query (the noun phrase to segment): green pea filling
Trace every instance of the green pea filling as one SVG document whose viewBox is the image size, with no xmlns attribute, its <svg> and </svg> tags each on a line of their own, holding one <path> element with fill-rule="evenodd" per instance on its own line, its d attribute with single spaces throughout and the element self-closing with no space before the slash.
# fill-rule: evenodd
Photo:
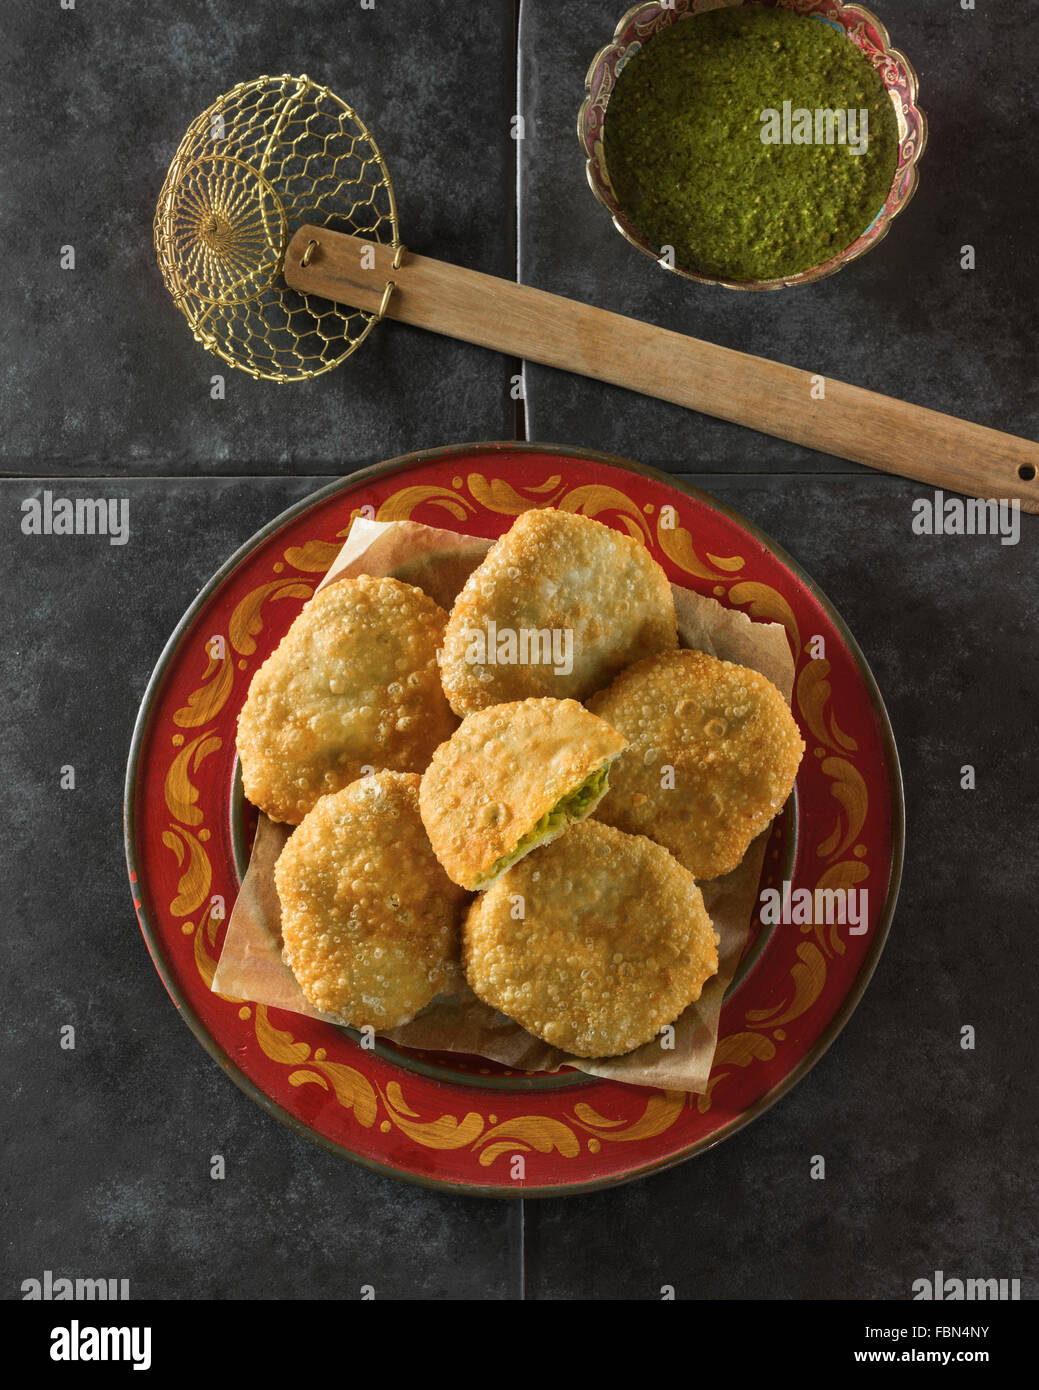
<svg viewBox="0 0 1039 1390">
<path fill-rule="evenodd" d="M 476 887 L 484 887 L 541 842 L 553 836 L 568 823 L 580 821 L 587 816 L 608 789 L 609 763 L 595 771 L 585 782 L 562 798 L 557 804 L 543 815 L 532 829 L 522 836 L 510 853 L 498 859 L 487 874 L 480 881 Z"/>
</svg>

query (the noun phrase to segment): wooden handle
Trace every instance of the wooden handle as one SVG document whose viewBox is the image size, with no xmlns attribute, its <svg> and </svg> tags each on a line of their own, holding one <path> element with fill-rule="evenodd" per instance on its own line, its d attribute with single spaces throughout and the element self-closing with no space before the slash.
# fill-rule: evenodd
<svg viewBox="0 0 1039 1390">
<path fill-rule="evenodd" d="M 384 306 L 386 316 L 418 327 L 653 396 L 824 452 L 941 488 L 984 498 L 1019 498 L 1023 510 L 1039 513 L 1039 444 L 833 380 L 696 339 L 536 289 L 410 253 L 394 268 L 395 248 L 306 225 L 295 234 L 287 251 L 283 277 L 292 288 L 377 313 Z"/>
</svg>

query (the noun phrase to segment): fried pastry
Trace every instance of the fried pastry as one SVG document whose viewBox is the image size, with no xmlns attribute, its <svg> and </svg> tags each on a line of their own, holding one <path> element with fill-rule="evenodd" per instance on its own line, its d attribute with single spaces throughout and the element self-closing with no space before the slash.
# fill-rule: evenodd
<svg viewBox="0 0 1039 1390">
<path fill-rule="evenodd" d="M 440 992 L 456 982 L 460 919 L 468 894 L 450 881 L 431 851 L 418 811 L 419 775 L 384 771 L 360 779 L 336 793 L 321 798 L 289 838 L 274 868 L 282 915 L 283 955 L 310 1004 L 354 1027 L 391 1028 L 409 1021 Z"/>
<path fill-rule="evenodd" d="M 678 645 L 674 599 L 665 573 L 636 539 L 576 513 L 548 509 L 523 512 L 470 576 L 454 603 L 445 635 L 441 672 L 445 694 L 456 713 L 463 715 L 501 703 L 538 696 L 583 699 L 607 684 L 619 670 L 636 660 Z"/>
<path fill-rule="evenodd" d="M 597 819 L 630 833 L 646 835 L 665 846 L 699 880 L 710 880 L 737 868 L 752 840 L 774 819 L 790 795 L 805 745 L 781 692 L 762 674 L 697 651 L 683 650 L 656 656 L 631 666 L 589 701 L 589 708 L 628 737 L 629 746 L 612 771 L 610 791 L 596 810 Z"/>
<path fill-rule="evenodd" d="M 470 906 L 463 928 L 462 961 L 467 980 L 478 997 L 547 1043 L 580 1057 L 603 1057 L 626 1053 L 651 1040 L 701 995 L 704 984 L 718 969 L 717 938 L 694 879 L 662 846 L 590 820 L 521 860 Z"/>
<path fill-rule="evenodd" d="M 246 797 L 275 820 L 297 825 L 322 795 L 337 791 L 357 779 L 366 768 L 422 772 L 434 750 L 458 725 L 442 692 L 436 658 L 448 615 L 421 590 L 394 579 L 363 576 L 341 579 L 314 594 L 277 648 L 256 672 L 238 722 L 237 742 Z"/>
<path fill-rule="evenodd" d="M 626 747 L 626 739 L 575 701 L 533 698 L 495 706 L 468 716 L 448 741 L 437 749 L 421 781 L 420 810 L 433 850 L 453 881 L 471 889 L 485 889 L 513 863 L 591 813 L 607 790 L 609 766 Z"/>
</svg>

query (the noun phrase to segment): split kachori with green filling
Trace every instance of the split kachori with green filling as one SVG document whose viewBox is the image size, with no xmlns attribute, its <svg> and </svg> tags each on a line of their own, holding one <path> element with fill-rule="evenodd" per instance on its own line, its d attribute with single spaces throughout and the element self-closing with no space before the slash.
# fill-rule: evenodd
<svg viewBox="0 0 1039 1390">
<path fill-rule="evenodd" d="M 462 974 L 477 997 L 541 1040 L 580 1058 L 622 1055 L 650 1041 L 695 1001 L 718 968 L 717 939 L 697 882 L 728 872 L 782 807 L 792 787 L 804 746 L 782 694 L 757 672 L 679 647 L 674 599 L 666 574 L 640 542 L 585 516 L 545 508 L 524 512 L 471 572 L 448 614 L 419 588 L 381 577 L 341 579 L 319 590 L 254 677 L 240 717 L 238 740 L 246 795 L 271 817 L 297 825 L 274 867 L 286 962 L 310 1005 L 353 1026 L 388 1030 L 413 1018 L 441 992 L 458 992 Z"/>
</svg>

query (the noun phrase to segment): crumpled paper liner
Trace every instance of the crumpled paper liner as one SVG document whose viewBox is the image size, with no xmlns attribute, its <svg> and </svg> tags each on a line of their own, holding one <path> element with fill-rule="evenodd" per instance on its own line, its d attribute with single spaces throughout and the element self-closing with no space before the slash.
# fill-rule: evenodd
<svg viewBox="0 0 1039 1390">
<path fill-rule="evenodd" d="M 380 1034 L 399 1045 L 420 1050 L 478 1055 L 515 1070 L 554 1072 L 565 1066 L 628 1084 L 703 1093 L 713 1064 L 722 1001 L 748 940 L 769 831 L 754 841 L 737 870 L 700 887 L 719 938 L 719 972 L 706 983 L 701 996 L 674 1024 L 674 1049 L 663 1048 L 657 1039 L 624 1056 L 599 1060 L 578 1059 L 549 1046 L 476 998 L 463 981 L 457 996 L 440 995 L 410 1023 Z M 217 992 L 335 1023 L 340 1021 L 309 1006 L 281 955 L 280 908 L 274 884 L 273 868 L 292 827 L 274 823 L 261 813 L 245 879 L 232 912 L 212 987 Z M 341 551 L 319 587 L 341 577 L 363 573 L 392 576 L 421 587 L 447 610 L 470 572 L 482 559 L 492 542 L 406 521 L 382 523 L 356 518 Z M 681 644 L 754 669 L 767 676 L 790 701 L 795 668 L 782 625 L 757 623 L 707 597 L 673 585 Z"/>
</svg>

